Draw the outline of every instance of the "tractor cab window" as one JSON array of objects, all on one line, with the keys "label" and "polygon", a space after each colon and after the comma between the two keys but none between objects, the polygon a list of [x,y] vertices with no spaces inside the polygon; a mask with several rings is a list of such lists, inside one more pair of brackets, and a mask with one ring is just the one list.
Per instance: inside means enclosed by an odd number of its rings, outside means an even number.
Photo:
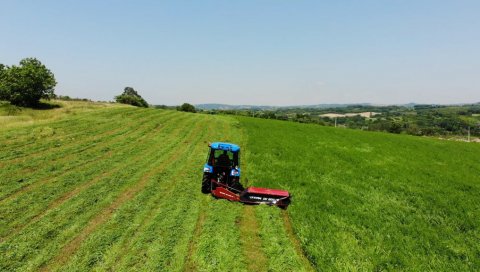
[{"label": "tractor cab window", "polygon": [[212,150],[210,155],[209,158],[209,164],[213,166],[220,167],[233,167],[238,166],[238,152],[234,152],[223,150]]}]

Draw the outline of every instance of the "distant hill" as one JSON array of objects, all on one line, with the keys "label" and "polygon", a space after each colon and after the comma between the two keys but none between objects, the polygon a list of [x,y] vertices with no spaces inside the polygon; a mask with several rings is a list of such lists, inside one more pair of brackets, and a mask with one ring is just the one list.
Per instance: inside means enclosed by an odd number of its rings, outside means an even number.
[{"label": "distant hill", "polygon": [[308,109],[325,109],[344,108],[354,106],[373,106],[377,107],[392,106],[399,106],[409,108],[413,108],[420,105],[437,106],[456,106],[471,105],[480,104],[480,102],[474,103],[467,103],[445,104],[422,104],[412,102],[404,104],[387,104],[365,103],[356,103],[342,104],[338,103],[324,104],[302,105],[277,106],[255,105],[240,105],[220,104],[214,103],[200,104],[196,104],[195,107],[202,110],[243,110],[247,109],[258,110],[267,110],[290,109],[297,109],[301,108]]},{"label": "distant hill", "polygon": [[326,104],[304,105],[278,106],[253,105],[240,105],[218,104],[198,104],[194,106],[198,109],[207,110],[238,110],[243,109],[266,110],[286,109],[291,108],[342,108],[355,105],[369,106],[373,104],[369,103],[355,103],[353,104]]}]

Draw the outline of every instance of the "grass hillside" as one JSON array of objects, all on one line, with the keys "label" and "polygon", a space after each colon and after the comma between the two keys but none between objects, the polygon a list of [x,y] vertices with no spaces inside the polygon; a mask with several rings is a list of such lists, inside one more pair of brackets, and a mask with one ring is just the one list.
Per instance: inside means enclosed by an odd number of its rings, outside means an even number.
[{"label": "grass hillside", "polygon": [[68,101],[53,100],[49,101],[41,101],[41,105],[44,109],[37,109],[25,108],[12,105],[8,102],[0,101],[0,128],[14,127],[30,125],[36,124],[45,121],[51,121],[55,119],[57,120],[69,116],[92,111],[97,111],[101,109],[124,108],[129,106],[122,104],[82,101]]},{"label": "grass hillside", "polygon": [[[331,128],[287,122],[242,118],[240,123],[248,135],[247,156],[249,179],[259,186],[286,188],[295,196],[288,210],[289,219],[307,257],[318,270],[371,270],[463,271],[480,269],[480,163],[480,145],[445,141],[417,137]],[[258,209],[264,232],[271,231],[272,214],[277,211]],[[283,249],[279,248],[268,256],[273,259]],[[281,222],[279,218],[273,217],[276,223]]]},{"label": "grass hillside", "polygon": [[128,107],[116,107],[85,112],[76,110],[59,119],[53,118],[37,123],[0,129],[0,271],[7,271],[87,271],[92,269],[124,271],[141,270],[224,270],[229,267],[247,270],[240,242],[240,231],[236,226],[244,224],[240,218],[243,206],[223,201],[213,204],[213,199],[200,193],[201,171],[207,149],[207,142],[212,139],[238,141],[234,119],[169,111]]},{"label": "grass hillside", "polygon": [[[20,110],[13,112],[4,106],[0,107],[0,217],[0,271],[302,271],[325,270],[479,270],[479,174],[480,145],[413,137],[339,129],[277,121],[196,114],[104,104],[70,102],[62,107],[46,110]],[[289,189],[295,197],[287,211],[267,206],[249,206],[216,199],[200,192],[201,170],[207,154],[207,143],[216,140],[235,142],[242,146],[243,184]]]}]

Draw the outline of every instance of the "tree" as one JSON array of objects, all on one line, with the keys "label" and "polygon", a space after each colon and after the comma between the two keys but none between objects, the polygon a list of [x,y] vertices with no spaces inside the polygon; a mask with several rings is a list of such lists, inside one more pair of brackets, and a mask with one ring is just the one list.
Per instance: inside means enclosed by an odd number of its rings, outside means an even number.
[{"label": "tree", "polygon": [[21,60],[19,66],[12,65],[11,68],[0,64],[0,98],[9,101],[13,104],[19,106],[34,106],[38,105],[40,99],[50,99],[54,94],[54,88],[57,83],[52,72],[38,60],[34,58],[26,58]]},{"label": "tree", "polygon": [[115,96],[115,100],[119,103],[128,104],[139,107],[148,107],[148,103],[131,87],[126,87],[125,86],[124,91],[121,95]]},{"label": "tree", "polygon": [[6,66],[2,64],[0,64],[0,101],[3,100],[8,100],[7,91],[4,85],[4,78],[6,71]]},{"label": "tree", "polygon": [[196,111],[195,107],[192,105],[188,103],[183,103],[181,106],[177,107],[178,112],[179,111],[190,112],[195,113]]}]

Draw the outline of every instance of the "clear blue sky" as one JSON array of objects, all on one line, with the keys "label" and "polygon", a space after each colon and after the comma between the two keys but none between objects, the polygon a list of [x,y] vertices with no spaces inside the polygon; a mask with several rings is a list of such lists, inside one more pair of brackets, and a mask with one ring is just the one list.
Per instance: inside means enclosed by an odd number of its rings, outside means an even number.
[{"label": "clear blue sky", "polygon": [[370,1],[284,1],[278,0],[234,1],[0,1],[0,63],[11,65],[26,57],[36,57],[54,72],[58,82],[56,93],[99,100],[111,100],[127,86],[132,86],[152,104],[213,103],[277,105],[368,102],[377,103],[455,103],[480,101],[480,1],[425,1],[421,0],[403,1],[386,0]]}]

